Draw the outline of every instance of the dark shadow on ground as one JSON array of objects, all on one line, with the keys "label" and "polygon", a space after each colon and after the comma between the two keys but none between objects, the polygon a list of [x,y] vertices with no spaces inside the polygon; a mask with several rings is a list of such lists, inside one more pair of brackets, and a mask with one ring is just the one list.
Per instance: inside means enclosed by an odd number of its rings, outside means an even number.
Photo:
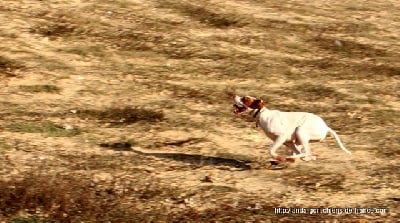
[{"label": "dark shadow on ground", "polygon": [[207,156],[195,154],[173,153],[163,153],[143,152],[138,150],[134,150],[129,143],[125,142],[119,143],[104,143],[100,144],[101,147],[117,151],[130,151],[143,156],[150,156],[164,159],[168,159],[193,165],[206,166],[224,166],[237,168],[240,170],[247,170],[252,169],[250,165],[251,161],[241,161],[233,159],[227,158]]}]

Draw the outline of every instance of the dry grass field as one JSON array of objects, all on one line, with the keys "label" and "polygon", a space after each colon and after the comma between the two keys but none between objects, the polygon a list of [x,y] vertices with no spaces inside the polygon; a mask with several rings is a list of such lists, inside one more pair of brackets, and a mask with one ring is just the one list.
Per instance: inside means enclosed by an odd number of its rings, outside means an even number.
[{"label": "dry grass field", "polygon": [[[20,223],[59,222],[394,222],[400,218],[400,87],[400,2],[393,0],[361,1],[251,0],[85,0],[1,0],[0,6],[0,222]],[[319,160],[307,162],[299,161],[282,169],[270,169],[267,148],[271,143],[249,117],[235,116],[233,112],[231,94],[250,95],[263,98],[270,109],[313,112],[321,116],[336,131],[353,155],[349,156],[340,149],[332,137],[312,146],[313,151],[321,156]],[[275,209],[280,208],[315,208],[321,213],[276,214]],[[326,213],[326,208],[333,210],[353,210],[353,213]],[[374,213],[355,213],[355,208],[370,208]]]}]

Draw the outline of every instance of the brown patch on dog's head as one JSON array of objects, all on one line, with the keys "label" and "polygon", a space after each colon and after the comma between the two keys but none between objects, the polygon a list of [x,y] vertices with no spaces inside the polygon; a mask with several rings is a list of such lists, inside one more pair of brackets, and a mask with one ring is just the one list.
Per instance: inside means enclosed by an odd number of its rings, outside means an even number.
[{"label": "brown patch on dog's head", "polygon": [[241,114],[247,111],[251,110],[260,109],[264,107],[265,105],[263,101],[263,100],[255,98],[256,97],[247,96],[243,96],[243,97],[234,95],[233,98],[235,102],[233,106],[234,106],[235,110],[234,111],[235,114]]},{"label": "brown patch on dog's head", "polygon": [[247,96],[243,96],[241,99],[242,103],[248,107],[251,107],[249,106],[253,103],[254,99],[251,97]]},{"label": "brown patch on dog's head", "polygon": [[244,96],[242,99],[244,104],[248,107],[252,109],[260,109],[264,107],[265,105],[263,101],[263,100],[255,98],[248,96]]}]

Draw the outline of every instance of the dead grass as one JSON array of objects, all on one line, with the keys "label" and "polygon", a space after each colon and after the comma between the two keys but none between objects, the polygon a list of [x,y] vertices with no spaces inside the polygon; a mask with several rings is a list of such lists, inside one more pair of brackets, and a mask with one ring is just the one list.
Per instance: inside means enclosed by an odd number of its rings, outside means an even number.
[{"label": "dead grass", "polygon": [[198,5],[188,2],[181,3],[177,3],[169,1],[162,0],[158,2],[158,7],[165,8],[169,8],[175,10],[182,15],[190,17],[195,20],[199,22],[209,26],[218,28],[241,27],[247,24],[239,18],[237,14],[228,14],[220,12],[214,12],[213,10],[209,9],[203,5]]},{"label": "dead grass", "polygon": [[65,52],[78,55],[85,57],[90,56],[104,56],[104,51],[101,46],[96,45],[90,46],[84,45],[86,46],[78,46],[70,48],[68,48],[64,50],[59,50],[62,52],[66,51]]},{"label": "dead grass", "polygon": [[19,89],[24,92],[35,93],[60,93],[61,89],[58,87],[54,85],[21,85],[20,84]]},{"label": "dead grass", "polygon": [[85,119],[85,118],[97,120],[101,122],[108,123],[114,126],[122,125],[126,125],[141,121],[144,122],[158,122],[164,120],[164,115],[162,111],[158,111],[141,108],[121,107],[123,108],[107,108],[103,110],[78,110],[77,114],[80,118]]},{"label": "dead grass", "polygon": [[325,100],[331,98],[335,99],[337,100],[342,99],[346,96],[335,89],[331,87],[322,85],[322,84],[307,83],[303,83],[303,84],[296,85],[290,89],[287,93],[288,97],[290,94],[291,98],[293,98],[297,100],[305,98],[307,100],[312,101],[321,100]]},{"label": "dead grass", "polygon": [[[82,176],[61,174],[49,175],[38,170],[20,177],[11,181],[0,181],[2,199],[0,203],[0,209],[2,213],[2,217],[10,217],[22,212],[29,217],[30,221],[34,219],[46,222],[62,221],[69,222],[78,220],[90,221],[107,220],[127,222],[147,219],[140,209],[140,202],[161,197],[177,197],[178,193],[176,190],[164,189],[154,182],[151,184],[143,184],[136,182],[129,184],[123,184],[122,188],[118,189],[112,185],[108,186],[98,185],[89,178]],[[13,219],[13,221],[22,220],[21,216]],[[134,198],[127,193],[134,193]]]},{"label": "dead grass", "polygon": [[[278,207],[276,203],[253,200],[251,196],[244,197],[238,201],[232,203],[224,198],[216,203],[216,207],[206,209],[200,212],[190,207],[179,208],[172,212],[153,202],[159,200],[170,200],[178,206],[187,202],[187,198],[181,196],[180,191],[175,188],[167,187],[156,182],[144,183],[140,180],[135,180],[118,188],[118,181],[108,185],[100,185],[83,176],[62,174],[49,175],[40,171],[34,171],[11,181],[0,181],[1,194],[0,209],[3,217],[11,217],[10,222],[61,222],[87,221],[92,222],[100,220],[105,221],[134,222],[140,221],[145,222],[180,222],[185,221],[203,222],[226,221],[230,222],[255,221],[276,221],[280,219],[274,212],[274,207]],[[203,192],[214,192],[218,194],[235,192],[236,189],[224,186],[203,186],[191,196]],[[313,218],[306,215],[297,215],[297,220],[316,219],[322,220],[322,218]],[[151,202],[151,210],[143,208],[142,202]],[[24,213],[24,217],[12,217],[19,213]],[[333,216],[324,216],[324,220],[333,219]]]},{"label": "dead grass", "polygon": [[15,71],[20,69],[24,66],[17,61],[4,56],[0,56],[0,72],[6,74],[6,77],[11,77],[16,76],[15,73]]},{"label": "dead grass", "polygon": [[55,37],[70,35],[76,28],[73,26],[67,23],[59,23],[61,24],[53,23],[49,23],[38,26],[35,30],[32,30],[32,32],[46,36],[57,36]]},{"label": "dead grass", "polygon": [[[333,193],[340,191],[345,191],[346,189],[343,184],[346,179],[345,175],[335,172],[330,172],[325,170],[319,169],[321,168],[316,169],[304,166],[303,166],[296,170],[293,170],[282,177],[287,183],[296,187],[299,187],[308,192],[323,191]],[[300,176],[299,172],[303,173]]]},{"label": "dead grass", "polygon": [[70,129],[71,128],[64,127],[58,124],[46,121],[41,121],[43,122],[19,122],[11,124],[5,127],[10,131],[14,132],[33,133],[40,133],[48,137],[70,137],[75,136],[81,133],[81,130],[75,127]]},{"label": "dead grass", "polygon": [[[317,46],[324,50],[330,51],[341,56],[348,57],[357,57],[361,58],[372,57],[387,57],[389,53],[386,52],[386,50],[377,48],[369,44],[364,44],[358,43],[354,41],[333,39],[328,37],[319,37],[314,40]],[[340,41],[341,44],[335,44],[335,41]]]}]

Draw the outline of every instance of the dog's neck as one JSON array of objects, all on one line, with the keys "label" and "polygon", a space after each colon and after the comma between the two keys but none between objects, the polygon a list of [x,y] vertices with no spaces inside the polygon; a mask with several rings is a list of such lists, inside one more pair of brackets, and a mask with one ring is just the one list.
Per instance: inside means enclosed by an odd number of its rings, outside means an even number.
[{"label": "dog's neck", "polygon": [[263,107],[261,108],[252,110],[250,114],[254,117],[252,118],[258,119],[259,115],[261,115],[261,113],[269,109],[265,108],[267,107]]},{"label": "dog's neck", "polygon": [[251,111],[250,115],[251,113],[252,117],[256,120],[256,127],[258,127],[259,122],[261,114],[265,111],[267,111],[269,110],[265,107],[261,107],[263,108],[252,110],[254,111]]}]

